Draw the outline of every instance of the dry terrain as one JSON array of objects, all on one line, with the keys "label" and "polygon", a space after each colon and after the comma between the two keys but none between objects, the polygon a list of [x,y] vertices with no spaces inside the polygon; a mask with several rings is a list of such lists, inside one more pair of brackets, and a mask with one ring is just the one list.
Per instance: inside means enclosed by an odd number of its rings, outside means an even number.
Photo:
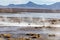
[{"label": "dry terrain", "polygon": [[34,9],[22,8],[0,8],[0,13],[14,13],[25,12],[33,12],[37,13],[35,12],[42,13],[60,13],[60,10],[56,10],[50,9]]}]

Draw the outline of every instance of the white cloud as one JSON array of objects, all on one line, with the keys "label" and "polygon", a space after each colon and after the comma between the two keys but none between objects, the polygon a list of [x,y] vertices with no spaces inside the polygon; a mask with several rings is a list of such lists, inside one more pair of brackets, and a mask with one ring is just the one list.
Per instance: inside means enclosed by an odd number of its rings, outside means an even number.
[{"label": "white cloud", "polygon": [[4,5],[13,4],[18,4],[27,3],[29,1],[27,0],[0,0],[0,5]]},{"label": "white cloud", "polygon": [[[57,2],[60,2],[60,0],[33,0],[33,2],[37,3],[37,4],[52,4]],[[32,1],[32,0],[31,0]]]}]

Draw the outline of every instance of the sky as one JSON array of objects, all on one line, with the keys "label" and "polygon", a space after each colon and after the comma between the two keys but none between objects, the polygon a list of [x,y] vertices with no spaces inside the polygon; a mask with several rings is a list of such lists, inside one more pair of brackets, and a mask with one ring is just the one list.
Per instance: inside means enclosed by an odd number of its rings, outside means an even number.
[{"label": "sky", "polygon": [[0,5],[4,5],[5,7],[5,5],[14,4],[25,4],[29,2],[30,1],[31,1],[37,4],[45,4],[49,5],[57,2],[60,2],[60,0],[0,0]]}]

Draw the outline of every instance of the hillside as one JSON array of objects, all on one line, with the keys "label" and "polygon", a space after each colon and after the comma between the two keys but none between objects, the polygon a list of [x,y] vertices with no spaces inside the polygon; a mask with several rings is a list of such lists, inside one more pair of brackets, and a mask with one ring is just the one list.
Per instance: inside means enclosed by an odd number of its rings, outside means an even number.
[{"label": "hillside", "polygon": [[60,13],[60,2],[56,2],[56,3],[50,5],[42,4],[42,5],[34,3],[30,1],[31,2],[29,2],[25,4],[10,4],[6,6],[4,6],[0,5],[0,13],[12,13],[25,12],[33,12],[46,13]]},{"label": "hillside", "polygon": [[60,10],[60,2],[57,2],[53,4],[49,5],[44,4],[40,5],[42,4],[37,4],[33,2],[29,1],[31,2],[29,2],[25,4],[10,4],[6,6],[4,6],[0,5],[0,8],[24,8],[35,9],[35,8],[40,9],[51,9],[49,10],[53,9],[56,10]]}]

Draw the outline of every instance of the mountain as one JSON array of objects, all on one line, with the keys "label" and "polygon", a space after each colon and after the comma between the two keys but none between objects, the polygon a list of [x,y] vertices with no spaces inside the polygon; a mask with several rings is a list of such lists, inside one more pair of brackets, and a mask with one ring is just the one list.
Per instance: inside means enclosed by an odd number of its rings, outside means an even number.
[{"label": "mountain", "polygon": [[[29,9],[33,8],[42,9],[60,9],[60,2],[57,2],[53,4],[49,5],[44,5],[46,4],[41,5],[34,3],[30,1],[28,3],[24,4],[9,4],[8,6],[4,6],[4,7],[11,8],[31,8]],[[0,5],[0,7],[1,7],[1,6]]]},{"label": "mountain", "polygon": [[39,5],[30,1],[26,4],[16,4],[18,5],[11,4],[6,7],[8,7],[19,8],[39,8],[37,9],[42,8],[46,8],[47,5]]},{"label": "mountain", "polygon": [[12,4],[8,5],[8,7],[37,7],[41,5],[38,5],[30,1],[31,2],[29,2],[26,4],[20,4],[16,5]]},{"label": "mountain", "polygon": [[60,2],[57,2],[51,5],[50,6],[51,9],[60,9]]}]

